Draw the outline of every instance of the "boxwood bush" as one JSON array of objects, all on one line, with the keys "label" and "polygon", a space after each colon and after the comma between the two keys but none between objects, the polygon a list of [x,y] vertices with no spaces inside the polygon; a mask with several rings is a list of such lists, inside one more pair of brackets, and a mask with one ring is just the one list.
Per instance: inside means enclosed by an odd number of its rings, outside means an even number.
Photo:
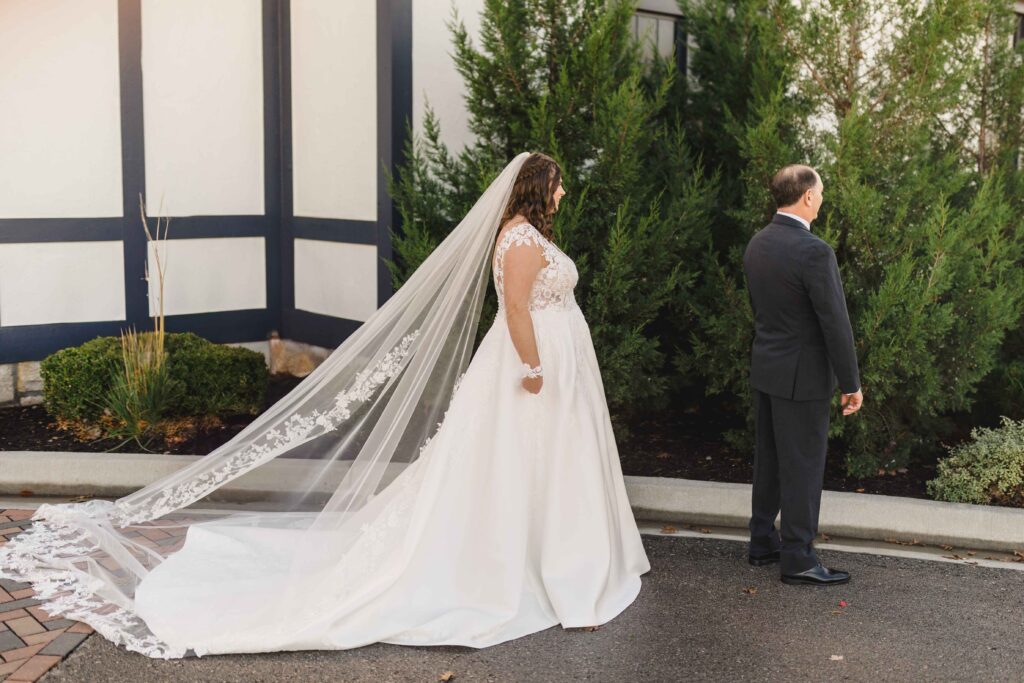
[{"label": "boxwood bush", "polygon": [[[165,336],[165,347],[169,377],[172,388],[164,417],[225,416],[236,414],[258,414],[264,407],[269,377],[263,354],[248,349],[217,344],[191,333],[170,333]],[[115,374],[124,368],[119,337],[108,336],[95,338],[78,346],[65,348],[50,355],[41,361],[40,370],[44,383],[44,406],[52,416],[71,420],[97,421],[103,413],[105,398],[112,385]]]}]

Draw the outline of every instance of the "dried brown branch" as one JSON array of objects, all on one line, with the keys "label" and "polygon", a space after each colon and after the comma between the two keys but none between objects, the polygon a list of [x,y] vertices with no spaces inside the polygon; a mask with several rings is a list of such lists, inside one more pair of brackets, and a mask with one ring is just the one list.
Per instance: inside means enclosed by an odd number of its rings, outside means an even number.
[{"label": "dried brown branch", "polygon": [[832,104],[840,118],[849,110],[851,103],[842,101],[834,89],[829,86],[808,57],[805,51],[800,49],[793,41],[790,33],[778,12],[777,8],[773,6],[772,15],[783,41],[787,48],[795,54],[803,65],[807,68],[812,78]]}]

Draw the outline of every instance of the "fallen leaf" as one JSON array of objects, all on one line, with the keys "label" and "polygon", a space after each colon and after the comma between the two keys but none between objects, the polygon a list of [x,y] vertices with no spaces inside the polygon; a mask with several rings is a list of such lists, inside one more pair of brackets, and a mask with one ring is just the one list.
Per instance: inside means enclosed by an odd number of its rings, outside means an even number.
[{"label": "fallen leaf", "polygon": [[710,534],[711,533],[711,529],[707,528],[697,528],[700,533]]},{"label": "fallen leaf", "polygon": [[819,534],[821,535],[820,536],[823,541],[827,541],[832,540],[830,536],[823,532]]},{"label": "fallen leaf", "polygon": [[858,493],[863,493],[865,492],[865,488],[858,488],[854,490]]},{"label": "fallen leaf", "polygon": [[661,530],[662,533],[669,534],[674,534],[678,532],[677,528],[671,525],[664,525]]},{"label": "fallen leaf", "polygon": [[670,458],[671,458],[671,454],[663,451],[664,452],[659,452],[656,456],[657,459],[662,460],[666,460]]},{"label": "fallen leaf", "polygon": [[594,632],[602,628],[599,624],[595,626],[590,626],[582,627],[581,630],[587,632]]},{"label": "fallen leaf", "polygon": [[751,595],[755,595],[757,592],[757,588],[754,586],[749,586],[742,589],[744,593]]},{"label": "fallen leaf", "polygon": [[843,614],[843,611],[841,610],[833,610],[831,613],[834,615],[839,615]]},{"label": "fallen leaf", "polygon": [[23,490],[19,491],[19,496],[22,497],[32,497],[35,495],[33,491],[29,490]]},{"label": "fallen leaf", "polygon": [[976,551],[967,551],[967,555],[969,556],[973,556],[976,555]]},{"label": "fallen leaf", "polygon": [[924,545],[916,539],[909,540],[902,540],[894,538],[886,538],[884,542],[901,545],[919,546]]},{"label": "fallen leaf", "polygon": [[940,548],[947,551],[951,551],[954,549],[953,546],[949,545],[941,545]]},{"label": "fallen leaf", "polygon": [[439,676],[438,680],[443,682],[447,682],[453,680],[455,676],[454,672],[446,671]]}]

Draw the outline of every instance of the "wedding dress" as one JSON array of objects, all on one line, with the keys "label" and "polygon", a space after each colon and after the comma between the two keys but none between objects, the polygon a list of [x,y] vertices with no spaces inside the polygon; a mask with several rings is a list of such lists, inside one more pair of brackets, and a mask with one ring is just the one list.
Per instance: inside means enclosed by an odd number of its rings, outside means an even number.
[{"label": "wedding dress", "polygon": [[[410,462],[361,462],[369,438],[327,504],[212,515],[185,506],[250,465],[251,449],[235,452],[220,468],[159,483],[145,498],[40,509],[41,522],[0,550],[0,574],[32,582],[49,601],[43,608],[87,621],[104,636],[150,656],[351,648],[373,643],[486,647],[557,625],[568,628],[605,624],[633,602],[650,567],[629,505],[589,327],[572,293],[578,277],[573,261],[532,226],[526,223],[489,233],[488,265],[500,300],[497,315],[465,370],[443,396],[450,397],[437,426]],[[509,248],[540,247],[547,262],[534,281],[529,306],[544,372],[543,388],[535,395],[521,387],[521,361],[510,339],[503,298],[503,262]],[[369,400],[375,385],[389,386],[408,374],[418,335],[408,335],[359,377],[363,383],[334,400],[350,423],[361,413],[346,401]],[[502,173],[499,197],[506,199],[521,155]],[[292,458],[310,443],[304,430],[302,439],[288,441]],[[385,402],[370,402],[390,409],[400,393],[396,388]],[[309,500],[316,485],[305,481],[301,500]],[[366,479],[372,483],[365,497],[354,496]],[[490,211],[483,222],[490,227],[500,212]],[[319,411],[308,424],[328,422]],[[307,424],[301,415],[284,424]],[[392,426],[381,416],[374,428]]]},{"label": "wedding dress", "polygon": [[500,295],[498,313],[456,390],[445,419],[425,451],[350,524],[365,526],[363,539],[335,566],[309,581],[320,587],[314,599],[297,604],[280,589],[295,548],[289,546],[287,533],[233,526],[192,527],[184,547],[147,576],[136,590],[136,610],[161,640],[202,653],[348,648],[379,641],[412,645],[457,645],[485,647],[556,625],[579,627],[605,623],[631,604],[649,567],[626,494],[589,330],[572,294],[577,275],[572,261],[533,227],[523,223],[507,230],[496,250],[495,285],[502,292],[502,258],[510,245],[532,242],[542,247],[549,263],[540,273],[531,294],[530,308],[545,373],[543,388],[536,396],[520,386],[520,360],[512,344]]}]

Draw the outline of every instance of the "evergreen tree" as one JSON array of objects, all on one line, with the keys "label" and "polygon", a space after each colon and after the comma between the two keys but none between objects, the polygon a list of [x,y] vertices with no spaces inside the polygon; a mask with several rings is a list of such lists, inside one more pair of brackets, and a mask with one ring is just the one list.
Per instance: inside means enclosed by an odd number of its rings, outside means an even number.
[{"label": "evergreen tree", "polygon": [[[427,115],[423,138],[409,144],[408,161],[391,187],[403,219],[403,234],[395,236],[396,261],[390,265],[398,285],[450,230],[507,160],[523,150],[545,151],[560,163],[567,192],[554,226],[556,243],[574,258],[581,273],[576,295],[591,327],[613,421],[620,438],[635,407],[648,411],[664,403],[670,374],[664,343],[654,326],[670,305],[687,297],[697,275],[697,257],[706,241],[711,183],[700,174],[679,128],[660,125],[674,76],[670,70],[651,83],[631,31],[634,3],[617,0],[486,0],[478,45],[474,44],[461,21],[451,21],[456,65],[466,84],[466,101],[475,142],[455,156],[440,142],[436,118]],[[492,292],[482,325],[490,325],[495,305]]]},{"label": "evergreen tree", "polygon": [[[959,146],[967,163],[974,164],[978,172],[999,175],[1015,216],[1024,216],[1024,174],[1020,173],[1024,136],[1024,42],[1015,44],[1005,38],[1014,32],[1019,18],[1007,3],[995,0],[979,4],[972,31],[979,39],[960,55],[970,77],[961,94],[957,109],[943,122],[942,133],[947,134],[951,147]],[[1001,416],[1024,419],[1024,315],[1005,338],[997,365],[981,385],[973,415],[975,423],[997,425]]]},{"label": "evergreen tree", "polygon": [[[995,6],[987,0],[838,0],[798,2],[744,2],[749,11],[774,22],[786,63],[797,65],[796,84],[809,105],[801,117],[783,103],[788,90],[780,89],[760,107],[755,104],[743,131],[732,131],[748,189],[733,215],[749,215],[748,236],[764,222],[753,220],[751,197],[764,190],[766,173],[785,163],[806,162],[818,167],[825,183],[825,204],[814,230],[833,245],[841,264],[861,365],[866,407],[854,418],[833,420],[833,434],[846,442],[848,471],[860,475],[903,464],[920,446],[934,447],[949,414],[969,407],[981,380],[995,367],[1006,332],[1019,322],[1022,307],[1021,246],[1014,210],[1019,172],[994,173],[979,163],[964,163],[965,133],[942,126],[966,106],[962,95],[978,74],[978,63],[965,57],[983,40],[981,15]],[[733,249],[717,267],[724,305],[704,316],[700,342],[710,390],[746,391],[739,386],[743,371],[712,360],[721,349],[745,334],[740,308],[739,249]],[[775,157],[758,152],[780,147],[771,130],[800,130],[804,157],[795,144]],[[1004,136],[1003,153],[1010,154],[1015,141]],[[1014,79],[998,67],[999,78]],[[721,79],[711,70],[703,78]]]},{"label": "evergreen tree", "polygon": [[[704,376],[706,394],[738,398],[736,407],[748,426],[725,435],[741,451],[752,445],[749,404],[748,365],[754,324],[742,272],[742,252],[753,231],[766,223],[774,209],[767,182],[780,166],[808,157],[800,129],[810,102],[795,87],[797,72],[794,56],[783,48],[781,38],[763,0],[728,0],[710,3],[699,0],[680,0],[686,31],[695,49],[689,55],[690,79],[678,79],[672,93],[674,109],[683,113],[687,133],[704,162],[721,177],[713,218],[712,237],[703,255],[701,283],[687,302],[690,352],[677,354],[677,365],[681,374]],[[726,401],[715,410],[728,409]]]},{"label": "evergreen tree", "polygon": [[[391,186],[404,220],[392,269],[397,286],[431,252],[510,157],[527,148],[547,151],[562,163],[568,193],[555,224],[556,240],[576,259],[582,276],[576,292],[591,324],[616,428],[620,433],[635,404],[648,412],[664,403],[670,383],[700,377],[706,392],[733,398],[739,414],[747,414],[751,315],[741,268],[742,248],[773,211],[766,183],[777,168],[800,161],[817,166],[826,184],[825,205],[814,230],[835,247],[843,272],[868,401],[858,417],[833,420],[833,435],[845,444],[850,472],[861,475],[900,465],[919,448],[934,448],[954,412],[969,410],[981,390],[986,402],[1010,414],[1024,403],[1022,240],[1016,221],[1024,208],[1024,183],[1020,169],[1024,88],[1021,49],[1008,44],[1010,10],[1002,0],[726,0],[714,3],[680,0],[692,42],[689,77],[675,74],[671,62],[642,65],[630,31],[632,3],[600,0],[486,0],[478,47],[457,20],[452,22],[456,64],[465,80],[475,142],[456,155],[441,145],[437,121],[428,111],[423,136],[407,149],[409,161]],[[484,326],[495,309],[491,294]]]}]

